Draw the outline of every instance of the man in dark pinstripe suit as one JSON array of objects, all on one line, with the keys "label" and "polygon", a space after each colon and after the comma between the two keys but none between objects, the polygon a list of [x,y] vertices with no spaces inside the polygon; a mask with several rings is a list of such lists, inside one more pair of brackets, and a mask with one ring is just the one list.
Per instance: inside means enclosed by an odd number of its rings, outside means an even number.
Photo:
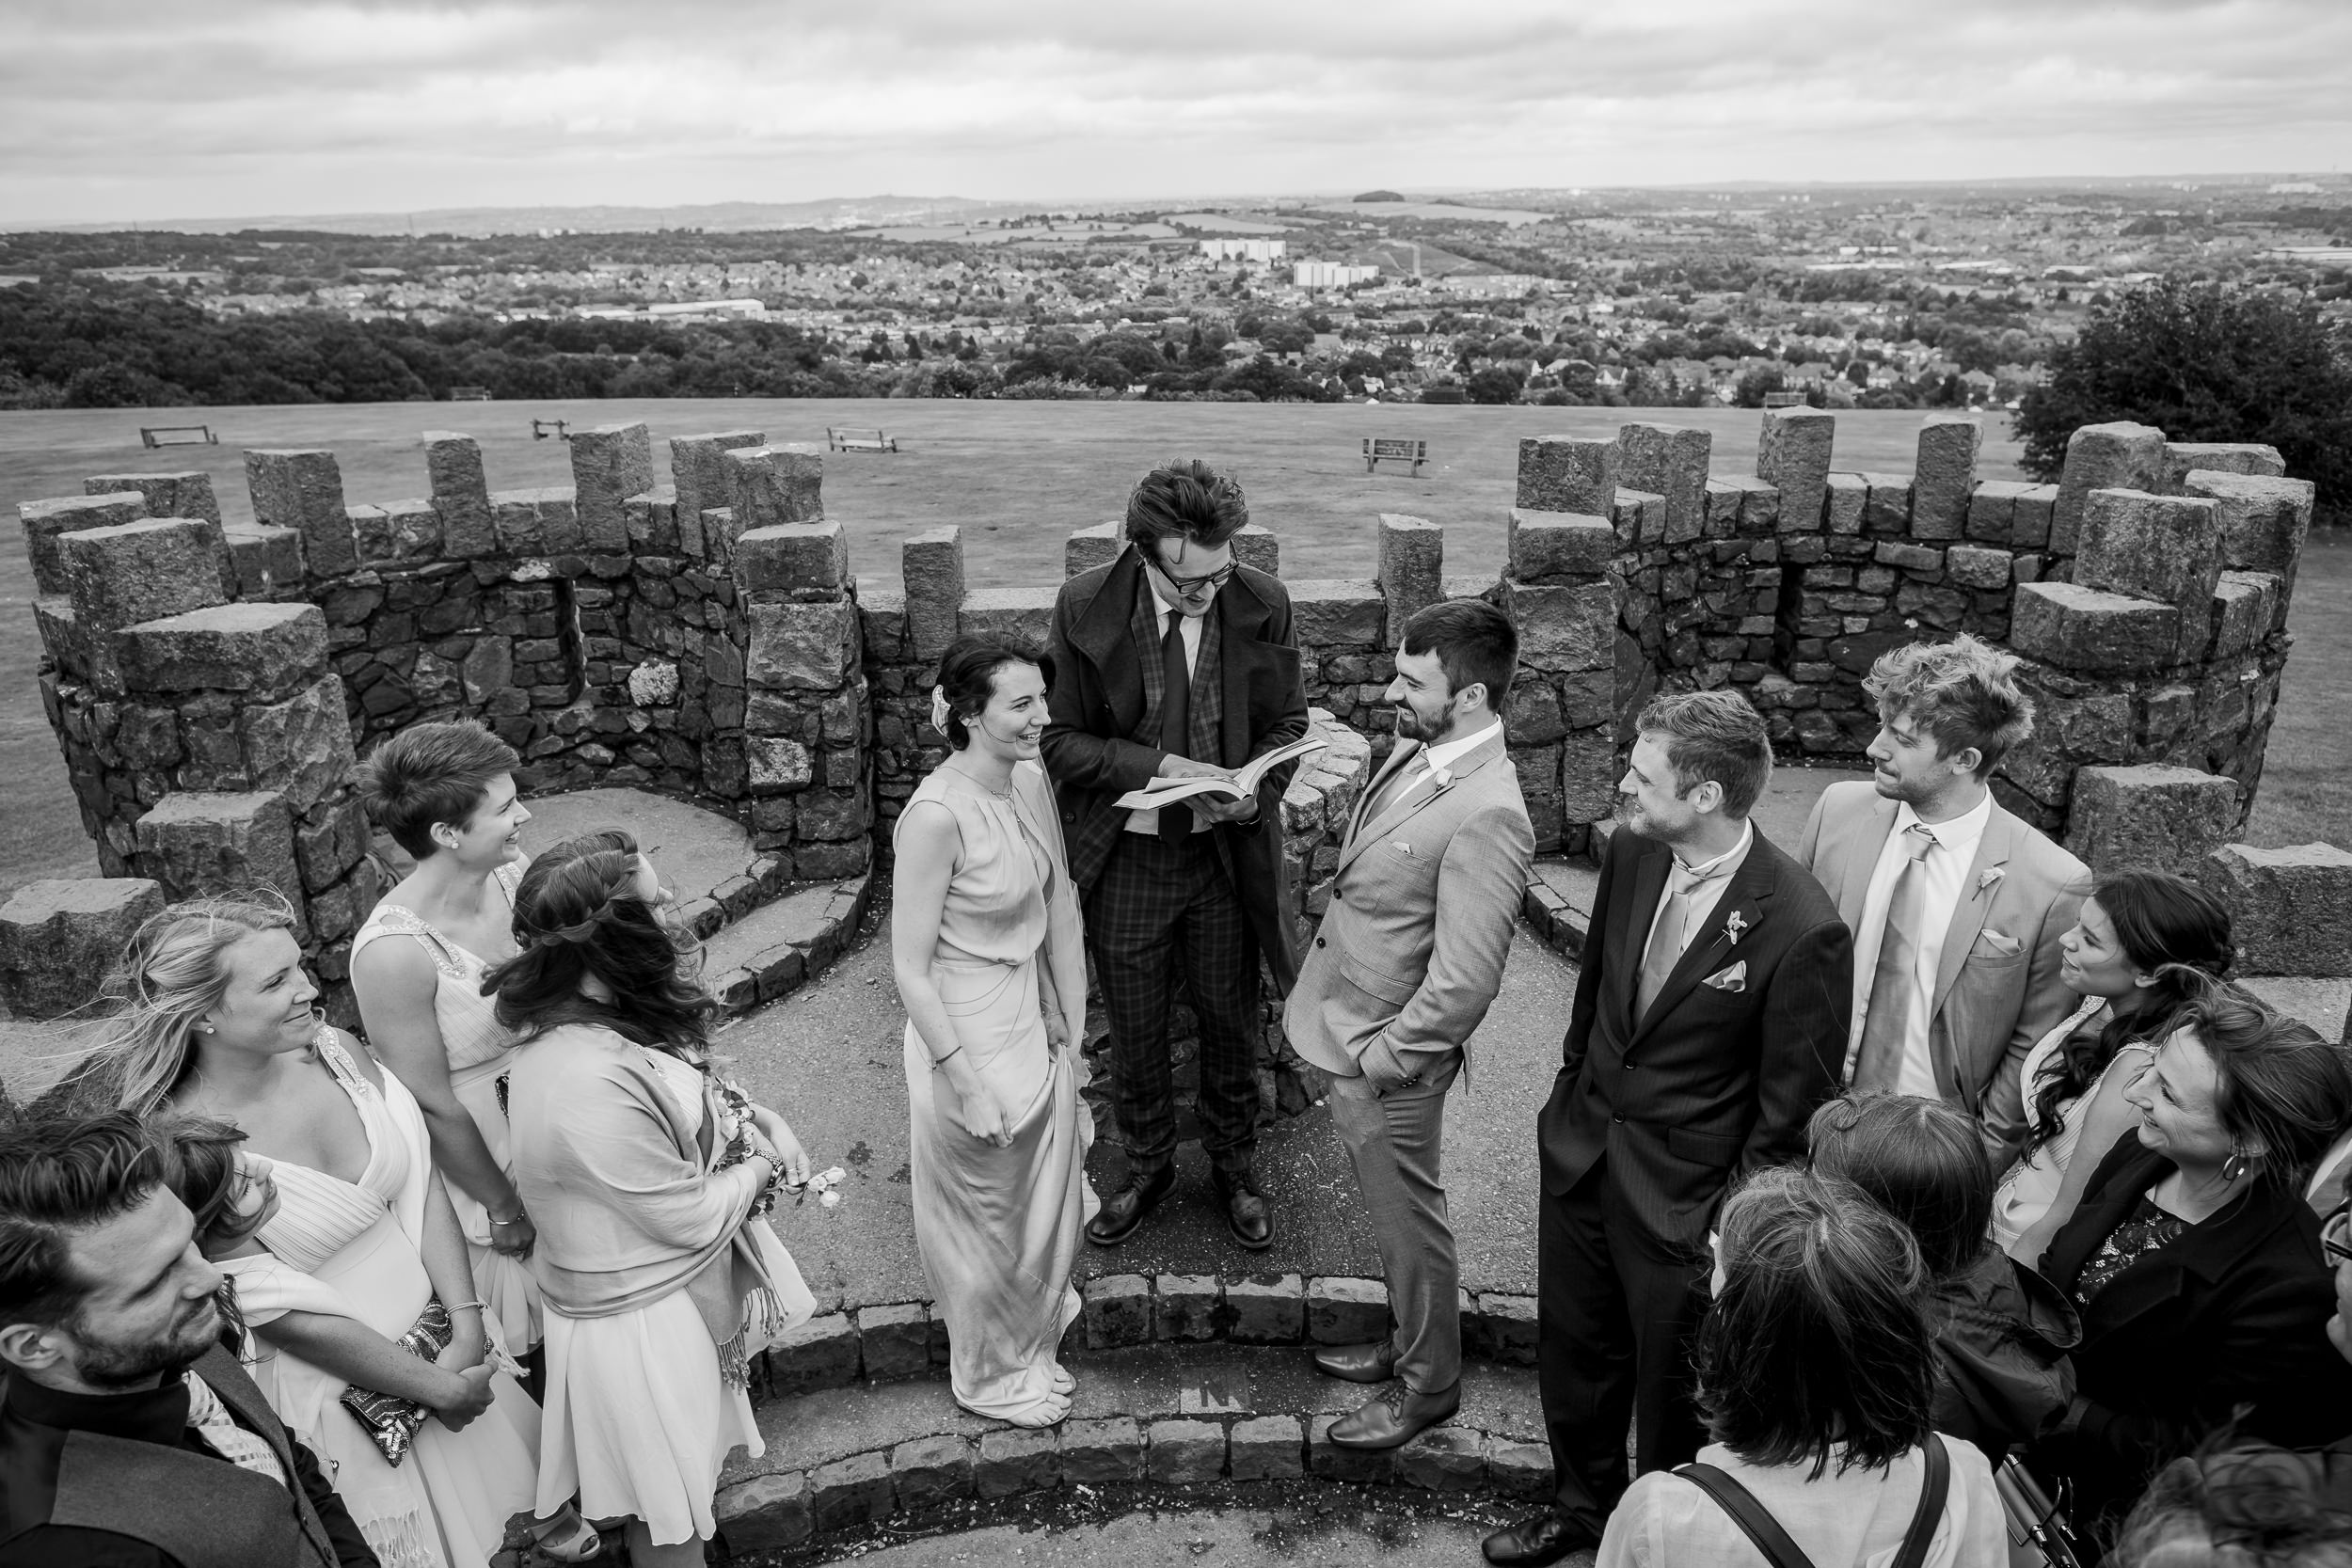
[{"label": "man in dark pinstripe suit", "polygon": [[1172,1187],[1176,1126],[1167,1039],[1177,975],[1184,976],[1200,1029],[1198,1117],[1216,1195],[1235,1240],[1259,1250],[1273,1241],[1272,1212],[1251,1172],[1260,1099],[1256,1076],[1261,956],[1285,993],[1297,974],[1296,938],[1286,905],[1279,810],[1295,764],[1270,768],[1252,798],[1229,802],[1211,796],[1154,811],[1120,810],[1112,801],[1155,778],[1222,776],[1305,734],[1308,714],[1289,599],[1278,578],[1236,563],[1232,540],[1248,521],[1240,486],[1200,463],[1177,463],[1148,474],[1130,498],[1125,525],[1129,546],[1113,563],[1072,578],[1057,594],[1050,639],[1053,676],[1041,754],[1063,816],[1071,876],[1084,896],[1087,937],[1109,1022],[1114,1106],[1131,1166],[1127,1185],[1106,1196],[1087,1233],[1097,1245],[1121,1243]]},{"label": "man in dark pinstripe suit", "polygon": [[1688,1341],[1705,1307],[1709,1226],[1724,1192],[1754,1167],[1802,1158],[1808,1116],[1836,1090],[1851,1005],[1851,938],[1833,901],[1803,865],[1755,831],[1747,816],[1769,778],[1772,757],[1763,721],[1738,692],[1719,690],[1657,698],[1645,709],[1603,865],[1559,1074],[1538,1123],[1542,1178],[1539,1227],[1539,1382],[1555,1471],[1555,1502],[1542,1514],[1486,1539],[1489,1561],[1537,1568],[1597,1542],[1627,1481],[1626,1440],[1630,1418],[1641,1472],[1693,1459],[1702,1435],[1690,1393]]}]

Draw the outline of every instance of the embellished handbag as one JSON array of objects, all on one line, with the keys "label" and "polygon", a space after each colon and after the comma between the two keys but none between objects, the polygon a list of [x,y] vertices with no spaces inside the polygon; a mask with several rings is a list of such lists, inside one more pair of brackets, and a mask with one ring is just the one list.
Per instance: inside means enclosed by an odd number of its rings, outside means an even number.
[{"label": "embellished handbag", "polygon": [[[376,1445],[389,1465],[397,1467],[408,1452],[418,1433],[434,1413],[429,1407],[404,1398],[353,1386],[346,1388],[341,1400]],[[401,1348],[427,1361],[435,1360],[453,1340],[453,1328],[449,1311],[437,1297],[427,1302],[415,1325],[396,1341]]]}]

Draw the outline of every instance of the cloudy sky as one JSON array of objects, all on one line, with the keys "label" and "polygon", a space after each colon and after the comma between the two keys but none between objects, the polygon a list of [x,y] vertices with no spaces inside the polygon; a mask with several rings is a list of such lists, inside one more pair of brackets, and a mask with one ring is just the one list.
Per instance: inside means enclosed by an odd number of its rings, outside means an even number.
[{"label": "cloudy sky", "polygon": [[536,0],[306,4],[262,0],[0,0],[0,222],[115,220],[586,202],[652,205],[894,194],[1049,200],[1417,188],[2328,170],[2352,154],[2352,0]]}]

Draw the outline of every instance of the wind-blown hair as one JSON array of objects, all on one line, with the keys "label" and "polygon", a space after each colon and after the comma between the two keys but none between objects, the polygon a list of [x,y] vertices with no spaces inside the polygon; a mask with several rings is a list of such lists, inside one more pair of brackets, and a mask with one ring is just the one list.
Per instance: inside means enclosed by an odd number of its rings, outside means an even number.
[{"label": "wind-blown hair", "polygon": [[225,958],[229,949],[251,935],[294,929],[294,912],[282,896],[265,889],[244,896],[201,898],[172,905],[141,924],[102,990],[102,1041],[43,1102],[92,1107],[102,1094],[103,1102],[144,1115],[162,1107],[188,1072],[195,1056],[191,1034],[198,1019],[221,1002],[230,979]]},{"label": "wind-blown hair", "polygon": [[2328,1043],[2309,1025],[2286,1018],[2240,987],[2184,969],[2183,979],[2195,992],[2174,1019],[2174,1033],[2192,1031],[2216,1068],[2214,1111],[2237,1145],[2258,1145],[2263,1151],[2249,1180],[2259,1186],[2296,1186],[2352,1119],[2352,1070],[2340,1048]]},{"label": "wind-blown hair", "polygon": [[0,1128],[0,1323],[31,1323],[46,1329],[72,1320],[92,1283],[74,1275],[70,1244],[74,1234],[119,1217],[143,1204],[163,1180],[155,1141],[138,1117],[119,1111],[87,1117],[23,1117]]},{"label": "wind-blown hair", "polygon": [[[499,1022],[528,1038],[576,1022],[609,1028],[636,1043],[697,1057],[707,1044],[709,1019],[718,1006],[692,976],[691,940],[675,931],[637,892],[640,857],[636,839],[625,830],[612,829],[570,839],[540,854],[524,873],[515,896],[512,928],[518,955],[485,974],[481,990],[495,998]],[[580,991],[580,977],[593,972],[613,993],[610,1003],[594,1000]]]},{"label": "wind-blown hair", "polygon": [[1864,683],[1864,692],[1877,705],[1883,720],[1909,715],[1934,741],[1940,758],[1974,746],[1982,758],[1974,777],[1987,779],[2000,760],[2032,736],[2035,709],[2031,699],[2014,677],[2020,659],[1963,632],[1946,642],[1915,642],[1887,651],[1877,659]]},{"label": "wind-blown hair", "polygon": [[1124,519],[1124,536],[1150,556],[1160,539],[1180,538],[1211,549],[1226,544],[1248,523],[1248,509],[1240,483],[1199,460],[1179,460],[1151,470],[1136,485],[1129,498]]},{"label": "wind-blown hair", "polygon": [[2135,969],[2153,974],[2156,980],[2139,1009],[2114,1017],[2090,1038],[2067,1038],[2048,1056],[2030,1088],[2039,1114],[2025,1148],[2028,1153],[2064,1130],[2058,1106],[2081,1096],[2125,1044],[2161,1040],[2171,1033],[2179,1013],[2201,988],[2194,974],[2225,979],[2233,958],[2232,919],[2227,908],[2208,892],[2170,872],[2118,871],[2099,879],[2091,895],[2106,914],[2122,950]]},{"label": "wind-blown hair", "polygon": [[1941,1101],[1892,1093],[1839,1097],[1820,1106],[1807,1123],[1809,1167],[1816,1175],[1851,1184],[1911,1231],[1931,1277],[1940,1281],[1960,1274],[1988,1247],[1995,1181],[1976,1120]]},{"label": "wind-blown hair", "polygon": [[464,826],[482,806],[491,779],[516,771],[521,761],[512,748],[475,721],[413,724],[388,738],[372,752],[361,770],[361,800],[369,817],[417,861],[424,860],[439,848],[431,836],[432,827],[444,823]]},{"label": "wind-blown hair", "polygon": [[1931,1431],[1934,1384],[1932,1354],[1922,1312],[1931,1282],[1910,1229],[1849,1185],[1788,1167],[1759,1171],[1728,1198],[1721,1211],[1718,1253],[1724,1280],[1695,1338],[1696,1401],[1712,1436],[1752,1465],[1784,1466],[1811,1462],[1810,1479],[1819,1479],[1835,1455],[1838,1470],[1881,1468],[1922,1443]]}]

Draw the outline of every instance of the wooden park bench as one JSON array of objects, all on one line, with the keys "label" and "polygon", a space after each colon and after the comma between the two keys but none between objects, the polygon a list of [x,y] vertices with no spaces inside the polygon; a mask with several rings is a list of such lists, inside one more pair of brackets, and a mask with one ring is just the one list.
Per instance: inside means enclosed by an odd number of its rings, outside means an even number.
[{"label": "wooden park bench", "polygon": [[534,418],[531,420],[533,439],[547,439],[551,436],[568,440],[569,436],[566,421],[562,420],[542,420]]},{"label": "wooden park bench", "polygon": [[842,451],[862,451],[898,452],[898,442],[881,430],[844,429],[827,428],[829,449]]},{"label": "wooden park bench", "polygon": [[1362,451],[1368,473],[1375,472],[1377,463],[1383,460],[1405,461],[1411,465],[1410,473],[1417,478],[1420,467],[1427,460],[1426,440],[1406,438],[1363,437]]},{"label": "wooden park bench", "polygon": [[451,401],[476,401],[486,402],[491,400],[490,388],[480,387],[453,387],[449,393]]},{"label": "wooden park bench", "polygon": [[217,437],[206,424],[177,426],[141,427],[143,446],[149,450],[174,445],[218,444]]}]

